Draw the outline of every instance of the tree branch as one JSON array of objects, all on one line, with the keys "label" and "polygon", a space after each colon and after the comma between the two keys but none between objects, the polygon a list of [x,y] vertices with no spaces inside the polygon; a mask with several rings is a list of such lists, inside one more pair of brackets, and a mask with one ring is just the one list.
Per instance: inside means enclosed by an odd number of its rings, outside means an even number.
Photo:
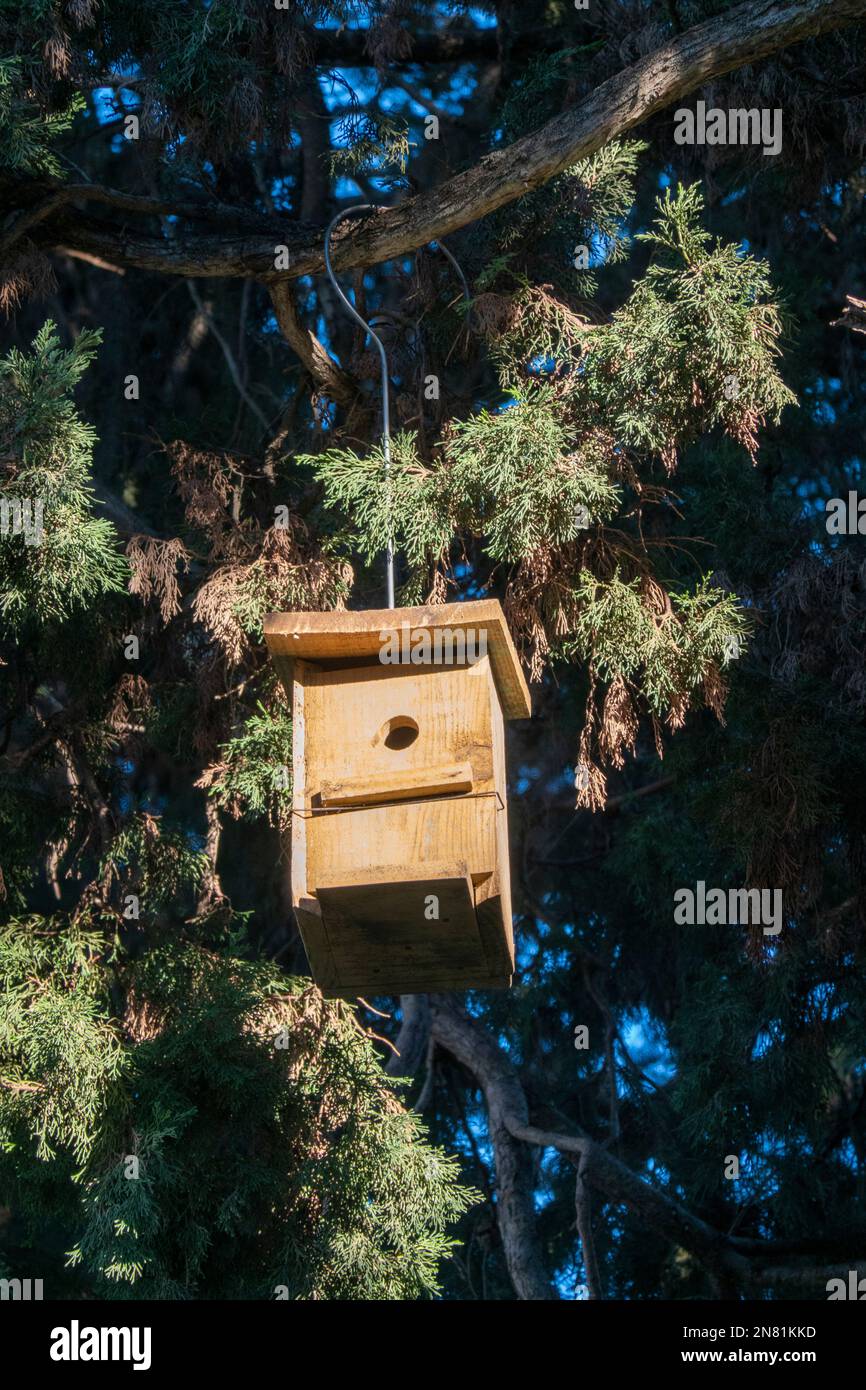
[{"label": "tree branch", "polygon": [[488,1109],[499,1193],[497,1212],[508,1269],[519,1298],[551,1297],[542,1291],[546,1280],[534,1226],[532,1181],[513,1149],[516,1141],[543,1148],[553,1148],[578,1162],[579,1179],[613,1203],[624,1205],[643,1223],[681,1249],[689,1251],[714,1276],[746,1288],[765,1287],[778,1283],[813,1289],[835,1275],[843,1277],[848,1268],[862,1269],[864,1261],[853,1257],[845,1266],[817,1266],[803,1259],[783,1265],[770,1263],[778,1258],[779,1242],[739,1239],[714,1229],[664,1192],[644,1181],[591,1137],[544,1131],[528,1123],[528,1104],[514,1064],[486,1031],[459,1011],[445,996],[431,996],[433,1038],[472,1073],[483,1090]]},{"label": "tree branch", "polygon": [[496,1213],[508,1271],[518,1297],[524,1300],[548,1300],[554,1297],[545,1268],[538,1237],[534,1197],[534,1173],[528,1150],[513,1137],[511,1125],[524,1125],[528,1119],[526,1099],[512,1064],[490,1036],[470,1022],[445,996],[433,995],[431,1001],[433,1038],[471,1071],[483,1088],[488,1108],[490,1137],[494,1152],[497,1186]]},{"label": "tree branch", "polygon": [[386,1070],[389,1074],[401,1077],[414,1077],[423,1064],[428,1052],[430,1033],[430,1008],[428,996],[421,994],[400,996],[402,1021],[395,1045],[397,1055],[389,1058],[386,1064]]},{"label": "tree branch", "polygon": [[[774,51],[866,17],[866,0],[750,0],[725,14],[695,26],[599,86],[588,98],[503,150],[496,151],[438,187],[345,227],[335,239],[334,263],[338,270],[373,264],[396,257],[469,224],[526,194],[615,138],[622,136],[663,108],[730,70],[758,61]],[[61,243],[122,265],[186,276],[253,276],[274,282],[323,271],[323,229],[284,228],[279,243],[288,246],[288,269],[275,270],[275,241],[271,235],[176,235],[169,241],[153,234],[130,233],[61,209],[34,229],[34,238],[47,246]]]},{"label": "tree branch", "polygon": [[198,313],[203,316],[210,331],[219,345],[234,385],[240,397],[259,421],[265,433],[269,432],[269,421],[246,388],[232,350],[209,309],[203,302],[195,285],[189,280],[187,284],[189,292]]},{"label": "tree branch", "polygon": [[352,378],[333,361],[320,341],[311,331],[303,326],[298,315],[291,285],[284,281],[270,284],[269,289],[278,324],[283,335],[313,378],[334,402],[349,408],[357,399],[357,388]]},{"label": "tree branch", "polygon": [[21,206],[7,221],[4,233],[0,240],[0,258],[7,254],[15,243],[41,223],[53,218],[56,213],[73,203],[92,202],[103,204],[116,210],[145,215],[182,217],[188,220],[221,223],[228,227],[247,227],[262,235],[270,222],[279,230],[279,222],[273,216],[269,218],[260,212],[210,200],[206,202],[178,202],[132,193],[95,183],[66,184],[56,179],[23,179],[6,174],[0,182],[6,203],[20,202]]},{"label": "tree branch", "polygon": [[582,1249],[584,1267],[589,1299],[596,1300],[603,1298],[601,1281],[592,1229],[592,1213],[590,1193],[585,1177],[585,1155],[579,1161],[576,1179],[575,1196],[576,1225]]}]

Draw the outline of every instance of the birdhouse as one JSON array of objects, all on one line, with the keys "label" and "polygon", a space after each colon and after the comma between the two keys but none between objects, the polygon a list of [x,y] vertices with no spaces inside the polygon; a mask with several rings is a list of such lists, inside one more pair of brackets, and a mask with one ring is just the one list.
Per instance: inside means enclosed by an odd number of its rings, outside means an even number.
[{"label": "birdhouse", "polygon": [[278,672],[293,702],[293,782],[291,866],[293,904],[315,981],[329,997],[509,987],[514,966],[508,846],[504,720],[531,715],[527,688],[499,601],[487,600],[438,606],[347,612],[269,614],[264,635]]}]

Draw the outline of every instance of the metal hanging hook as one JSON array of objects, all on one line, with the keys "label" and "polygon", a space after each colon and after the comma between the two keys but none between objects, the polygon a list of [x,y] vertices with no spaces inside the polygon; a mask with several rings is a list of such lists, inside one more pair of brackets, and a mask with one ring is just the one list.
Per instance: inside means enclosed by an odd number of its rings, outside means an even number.
[{"label": "metal hanging hook", "polygon": [[443,253],[454,269],[460,280],[464,296],[467,302],[471,300],[471,296],[465,274],[456,258],[447,246],[440,240],[430,243],[430,245],[435,246]]},{"label": "metal hanging hook", "polygon": [[[390,401],[388,367],[386,352],[381,340],[372,328],[357,311],[340,286],[333,271],[330,253],[330,239],[334,227],[345,217],[359,212],[374,210],[374,204],[356,204],[338,212],[331,221],[325,233],[324,256],[327,274],[339,298],[354,319],[374,341],[379,353],[381,364],[382,394],[382,439],[386,481],[390,474]],[[386,552],[386,573],[387,607],[391,609],[395,607],[394,562],[393,538],[389,530]]]},{"label": "metal hanging hook", "polygon": [[[332,219],[325,232],[324,245],[325,268],[333,288],[350,315],[364,330],[375,343],[380,356],[382,389],[382,439],[386,484],[391,470],[390,437],[390,393],[387,354],[383,343],[372,327],[358,312],[342,289],[334,273],[330,251],[330,240],[334,228],[342,219],[356,213],[376,210],[377,205],[364,203],[352,205],[338,212]],[[390,518],[389,514],[389,532],[386,542],[386,573],[387,607],[391,609],[395,608],[394,554],[393,537],[390,531]],[[450,249],[440,240],[434,243],[450,262],[460,279],[465,300],[469,301],[471,297],[467,281],[462,269]]]}]

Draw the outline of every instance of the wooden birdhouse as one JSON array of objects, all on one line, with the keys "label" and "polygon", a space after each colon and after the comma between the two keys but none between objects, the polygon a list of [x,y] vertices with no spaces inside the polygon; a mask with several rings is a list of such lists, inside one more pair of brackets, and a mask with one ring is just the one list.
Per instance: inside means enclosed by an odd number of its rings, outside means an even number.
[{"label": "wooden birdhouse", "polygon": [[509,875],[504,719],[530,717],[527,687],[498,601],[486,600],[439,606],[347,612],[269,614],[265,622],[265,638],[279,674],[293,701],[293,792],[291,850],[293,904],[315,980],[329,997],[508,987],[514,967]]}]

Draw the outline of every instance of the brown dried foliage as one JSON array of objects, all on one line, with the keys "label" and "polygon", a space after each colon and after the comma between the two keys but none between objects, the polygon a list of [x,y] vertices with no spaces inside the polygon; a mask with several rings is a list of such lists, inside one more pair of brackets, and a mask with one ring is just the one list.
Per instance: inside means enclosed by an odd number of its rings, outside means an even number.
[{"label": "brown dried foliage", "polygon": [[178,570],[189,571],[190,556],[180,538],[163,539],[137,534],[130,538],[126,550],[132,573],[128,586],[130,593],[141,598],[145,604],[156,603],[163,622],[167,623],[181,611],[181,597]]},{"label": "brown dried foliage", "polygon": [[27,239],[23,239],[16,248],[15,256],[0,272],[0,310],[7,316],[29,298],[44,298],[55,292],[57,285],[51,261]]}]

